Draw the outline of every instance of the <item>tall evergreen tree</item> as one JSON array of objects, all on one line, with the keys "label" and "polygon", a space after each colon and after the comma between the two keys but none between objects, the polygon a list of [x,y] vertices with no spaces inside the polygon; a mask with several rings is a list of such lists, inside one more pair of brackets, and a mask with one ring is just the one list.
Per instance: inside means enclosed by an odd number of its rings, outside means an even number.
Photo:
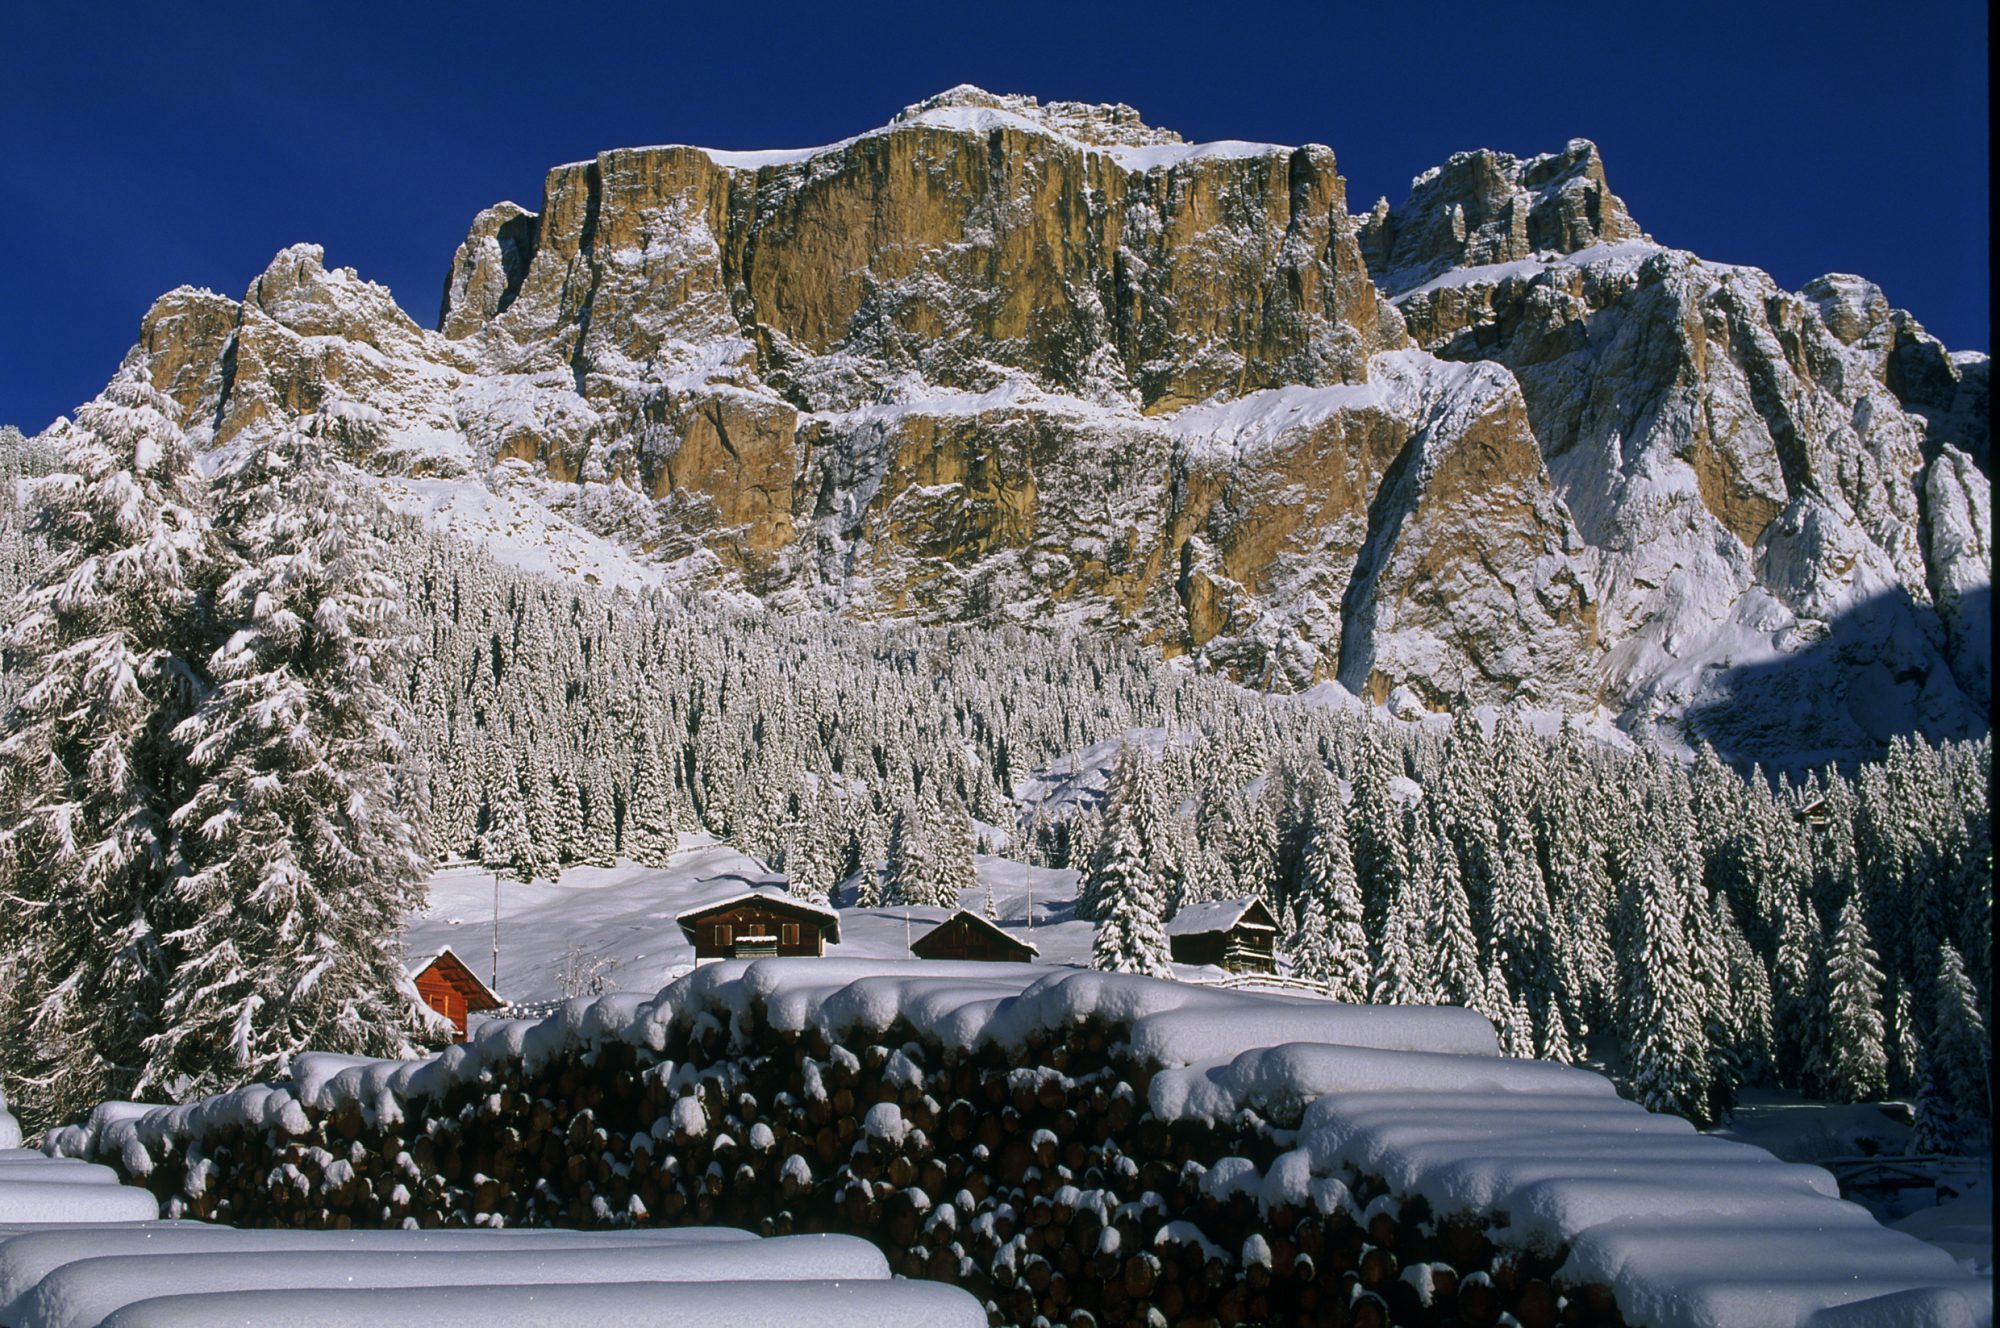
[{"label": "tall evergreen tree", "polygon": [[1627,1053],[1627,1076],[1636,1099],[1651,1110],[1677,1113],[1706,1124],[1708,1061],[1703,1026],[1704,997],[1696,985],[1694,966],[1683,929],[1686,884],[1674,876],[1657,841],[1640,844],[1622,887],[1630,954],[1621,991],[1621,1021]]},{"label": "tall evergreen tree", "polygon": [[1933,1058],[1943,1089],[1949,1096],[1961,1140],[1971,1150],[1990,1146],[1992,1117],[1990,1047],[1975,995],[1956,947],[1946,941],[1940,945],[1934,992]]},{"label": "tall evergreen tree", "polygon": [[216,506],[236,565],[216,597],[221,643],[209,661],[215,689],[176,732],[199,783],[173,817],[186,867],[172,888],[165,941],[171,965],[159,1029],[146,1041],[147,1064],[136,1088],[182,1098],[284,1073],[293,1054],[310,1049],[380,1056],[409,1055],[426,1036],[420,1003],[405,973],[398,927],[423,901],[426,866],[413,845],[414,819],[392,777],[411,721],[386,682],[411,647],[400,587],[383,569],[381,501],[343,481],[317,439],[290,431],[242,457],[216,479]]},{"label": "tall evergreen tree", "polygon": [[1829,999],[1829,1036],[1824,1073],[1827,1088],[1839,1101],[1854,1102],[1878,1100],[1887,1090],[1887,1061],[1881,1005],[1882,977],[1862,915],[1859,898],[1851,896],[1840,912],[1827,964]]},{"label": "tall evergreen tree", "polygon": [[1099,869],[1096,884],[1102,915],[1093,940],[1092,968],[1170,978],[1168,947],[1153,876],[1143,856],[1137,833],[1129,824],[1119,826],[1113,833]]},{"label": "tall evergreen tree", "polygon": [[1368,1001],[1371,970],[1368,940],[1364,928],[1362,902],[1351,858],[1344,812],[1337,792],[1330,785],[1313,801],[1308,843],[1303,864],[1302,894],[1318,934],[1307,978],[1324,983],[1332,1000],[1356,1003]]},{"label": "tall evergreen tree", "polygon": [[135,369],[124,372],[61,433],[58,470],[24,485],[48,562],[39,580],[14,602],[4,644],[14,669],[28,680],[0,729],[0,922],[0,966],[11,978],[0,996],[0,1040],[10,1048],[7,1090],[31,1129],[73,1115],[106,1096],[131,1096],[141,1076],[146,1039],[157,1031],[169,963],[159,937],[159,907],[173,867],[168,817],[183,791],[180,752],[170,734],[197,702],[203,682],[187,662],[200,628],[200,591],[214,557],[205,495],[192,450],[170,417],[174,408]]},{"label": "tall evergreen tree", "polygon": [[1156,841],[1161,838],[1161,819],[1153,761],[1144,748],[1129,742],[1118,747],[1099,833],[1092,852],[1083,859],[1083,871],[1079,881],[1077,916],[1086,920],[1102,920],[1108,900],[1101,890],[1115,878],[1110,860],[1121,834],[1131,839],[1131,853],[1143,872],[1157,914],[1164,908],[1164,883],[1157,869]]},{"label": "tall evergreen tree", "polygon": [[644,865],[664,864],[677,842],[671,788],[667,769],[655,734],[650,726],[642,724],[634,735],[635,750],[631,790],[622,825],[621,849],[624,856]]}]

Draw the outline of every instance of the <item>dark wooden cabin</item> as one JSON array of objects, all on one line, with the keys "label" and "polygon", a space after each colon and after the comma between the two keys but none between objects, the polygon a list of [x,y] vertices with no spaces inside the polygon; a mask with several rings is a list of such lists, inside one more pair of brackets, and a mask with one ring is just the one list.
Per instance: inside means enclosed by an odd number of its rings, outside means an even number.
[{"label": "dark wooden cabin", "polygon": [[911,943],[911,953],[920,959],[1010,962],[1032,962],[1040,953],[1033,944],[1008,934],[987,918],[961,908]]},{"label": "dark wooden cabin", "polygon": [[501,1007],[505,1003],[459,959],[448,946],[413,968],[412,979],[421,997],[430,1009],[450,1020],[456,1031],[456,1040],[462,1042],[467,1039],[469,1014]]},{"label": "dark wooden cabin", "polygon": [[839,917],[836,911],[775,891],[753,890],[681,913],[676,919],[686,938],[694,946],[697,964],[722,959],[747,959],[786,956],[822,956],[827,942],[839,942]]},{"label": "dark wooden cabin", "polygon": [[1276,973],[1276,922],[1260,898],[1244,898],[1188,905],[1180,910],[1166,928],[1173,961],[1185,964],[1219,966],[1231,972]]}]

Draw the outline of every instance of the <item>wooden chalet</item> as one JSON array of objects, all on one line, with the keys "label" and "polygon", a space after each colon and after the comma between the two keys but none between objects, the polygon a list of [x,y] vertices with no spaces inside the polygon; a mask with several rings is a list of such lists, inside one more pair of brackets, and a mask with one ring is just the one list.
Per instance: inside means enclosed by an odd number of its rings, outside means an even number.
[{"label": "wooden chalet", "polygon": [[1032,962],[1039,954],[1037,946],[1008,934],[992,921],[968,910],[960,909],[911,943],[911,953],[920,959],[1010,962]]},{"label": "wooden chalet", "polygon": [[419,994],[430,1009],[450,1020],[456,1031],[456,1040],[462,1042],[468,1037],[468,1015],[501,1007],[505,1003],[447,946],[428,959],[411,965],[411,976]]},{"label": "wooden chalet", "polygon": [[839,916],[833,909],[813,904],[776,890],[752,890],[683,912],[676,919],[685,937],[694,946],[697,964],[724,959],[748,959],[787,956],[823,956],[827,942],[839,942]]},{"label": "wooden chalet", "polygon": [[1188,905],[1180,910],[1166,928],[1173,961],[1191,965],[1214,965],[1236,973],[1276,973],[1276,922],[1261,899],[1248,897]]}]

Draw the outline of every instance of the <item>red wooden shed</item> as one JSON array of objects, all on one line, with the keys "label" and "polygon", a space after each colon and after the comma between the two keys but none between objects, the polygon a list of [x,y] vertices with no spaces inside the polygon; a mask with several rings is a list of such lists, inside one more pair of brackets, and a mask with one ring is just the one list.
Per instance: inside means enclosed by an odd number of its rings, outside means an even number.
[{"label": "red wooden shed", "polygon": [[504,1002],[461,961],[448,946],[427,960],[412,965],[412,979],[428,1007],[451,1021],[461,1042],[468,1037],[468,1014],[500,1007]]}]

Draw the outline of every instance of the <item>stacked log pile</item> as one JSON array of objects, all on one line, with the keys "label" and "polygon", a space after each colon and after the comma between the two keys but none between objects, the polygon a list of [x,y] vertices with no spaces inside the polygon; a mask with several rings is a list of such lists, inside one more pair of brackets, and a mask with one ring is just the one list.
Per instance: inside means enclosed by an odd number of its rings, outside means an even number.
[{"label": "stacked log pile", "polygon": [[1094,1016],[1009,1049],[942,1046],[902,1022],[849,1047],[816,1030],[772,1029],[754,1007],[731,1039],[713,1018],[676,1028],[661,1048],[615,1039],[571,1046],[539,1063],[501,1060],[441,1093],[295,1113],[259,1126],[222,1118],[104,1158],[151,1188],[168,1213],[245,1226],[362,1227],[733,1225],[768,1235],[839,1231],[875,1240],[899,1274],[957,1284],[984,1300],[993,1324],[1166,1324],[1495,1325],[1618,1325],[1624,1321],[1604,1288],[1557,1288],[1560,1256],[1496,1247],[1484,1222],[1433,1215],[1421,1200],[1401,1201],[1370,1176],[1318,1180],[1304,1196],[1263,1184],[1289,1132],[1246,1111],[1226,1124],[1160,1120],[1146,1106],[1154,1067],[1135,1059],[1116,1024]]}]

